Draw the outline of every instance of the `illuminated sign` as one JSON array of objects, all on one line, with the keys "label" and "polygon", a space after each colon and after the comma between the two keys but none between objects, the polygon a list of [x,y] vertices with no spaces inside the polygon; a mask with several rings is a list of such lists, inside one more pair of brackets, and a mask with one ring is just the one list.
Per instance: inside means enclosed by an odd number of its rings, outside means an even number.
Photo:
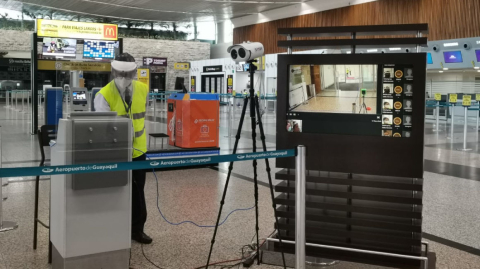
[{"label": "illuminated sign", "polygon": [[101,63],[99,62],[80,62],[62,61],[58,61],[38,60],[38,70],[59,70],[64,71],[75,70],[86,71],[107,72],[111,72],[111,64],[108,62]]},{"label": "illuminated sign", "polygon": [[85,39],[108,40],[118,40],[118,26],[113,24],[90,23],[84,22],[65,21],[53,20],[49,20],[37,19],[37,26],[36,30],[39,37],[55,37],[62,38]]}]

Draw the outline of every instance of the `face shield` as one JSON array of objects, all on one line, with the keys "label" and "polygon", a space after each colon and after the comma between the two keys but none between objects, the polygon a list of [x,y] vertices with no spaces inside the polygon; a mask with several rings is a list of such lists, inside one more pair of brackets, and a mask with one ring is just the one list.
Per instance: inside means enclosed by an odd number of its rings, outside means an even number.
[{"label": "face shield", "polygon": [[112,75],[115,81],[115,83],[118,89],[122,92],[132,84],[133,79],[135,79],[137,74],[137,66],[135,62],[127,62],[114,60],[111,65],[112,67]]}]

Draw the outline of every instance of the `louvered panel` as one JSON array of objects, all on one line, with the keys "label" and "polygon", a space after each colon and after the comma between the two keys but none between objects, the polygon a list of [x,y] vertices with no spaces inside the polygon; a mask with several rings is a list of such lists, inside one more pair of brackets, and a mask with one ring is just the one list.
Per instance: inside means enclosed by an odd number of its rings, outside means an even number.
[{"label": "louvered panel", "polygon": [[[316,171],[308,171],[306,177],[306,238],[308,243],[322,244],[417,256],[421,254],[422,214],[423,180],[419,179],[339,173]],[[281,220],[278,227],[284,239],[295,240],[295,169],[283,169],[275,174],[275,178],[280,181],[275,187],[276,191],[280,193],[275,199],[277,206],[276,211]],[[366,257],[357,257],[353,255],[342,256],[341,252],[331,252],[325,249],[309,248],[310,255],[320,257],[337,257],[343,260],[360,261]],[[377,263],[390,262],[378,256],[371,256],[367,263]],[[406,260],[399,260],[398,264],[417,267],[419,263]],[[292,250],[291,246],[284,246],[284,250],[288,252]],[[280,250],[277,243],[276,250]]]}]

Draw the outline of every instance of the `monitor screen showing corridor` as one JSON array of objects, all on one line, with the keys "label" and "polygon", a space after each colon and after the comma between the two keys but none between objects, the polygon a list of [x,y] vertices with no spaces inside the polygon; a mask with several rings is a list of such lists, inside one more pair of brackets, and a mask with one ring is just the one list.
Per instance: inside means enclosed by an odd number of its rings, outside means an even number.
[{"label": "monitor screen showing corridor", "polygon": [[377,114],[377,81],[378,65],[290,65],[289,94],[289,111],[294,112],[311,112],[363,114]]}]

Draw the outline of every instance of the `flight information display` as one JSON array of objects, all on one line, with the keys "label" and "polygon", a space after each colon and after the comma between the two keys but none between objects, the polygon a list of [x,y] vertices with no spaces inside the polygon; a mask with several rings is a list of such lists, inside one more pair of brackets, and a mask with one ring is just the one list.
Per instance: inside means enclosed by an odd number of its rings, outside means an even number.
[{"label": "flight information display", "polygon": [[114,59],[115,55],[115,51],[119,46],[119,45],[118,41],[105,41],[89,40],[85,40],[84,43],[84,50],[83,57],[88,58],[101,58]]}]

